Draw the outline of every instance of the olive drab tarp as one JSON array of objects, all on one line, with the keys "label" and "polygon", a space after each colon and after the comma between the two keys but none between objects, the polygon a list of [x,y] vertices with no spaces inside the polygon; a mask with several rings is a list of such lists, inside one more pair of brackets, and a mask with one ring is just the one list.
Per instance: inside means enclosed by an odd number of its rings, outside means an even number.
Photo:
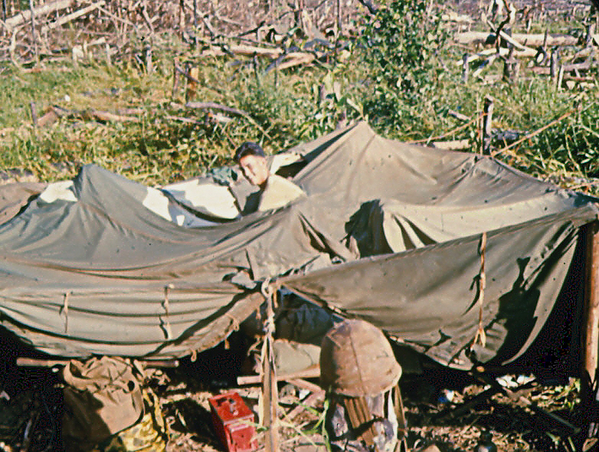
[{"label": "olive drab tarp", "polygon": [[[265,278],[312,301],[369,321],[441,363],[468,368],[473,362],[510,361],[525,353],[546,324],[558,302],[568,295],[573,311],[580,305],[580,292],[567,287],[582,284],[583,264],[576,252],[580,227],[598,217],[594,199],[529,177],[489,157],[409,145],[379,137],[363,122],[290,150],[303,160],[280,168],[278,173],[292,178],[308,196],[280,209],[243,216],[231,214],[231,199],[223,216],[203,205],[201,196],[192,197],[173,187],[163,187],[172,219],[147,207],[150,189],[92,165],[84,167],[63,196],[38,197],[21,213],[0,227],[0,323],[36,348],[54,355],[82,358],[93,354],[157,357],[179,356],[214,346],[261,304],[260,285]],[[215,193],[234,193],[241,209],[250,187],[242,178],[231,178],[231,192],[213,174],[199,179],[198,187],[210,187]],[[487,344],[474,340],[478,330],[480,308]],[[481,304],[481,273],[486,281]],[[215,200],[212,195],[205,197],[206,205]],[[481,272],[481,255],[484,251],[485,265]],[[237,174],[229,168],[221,174]]]}]

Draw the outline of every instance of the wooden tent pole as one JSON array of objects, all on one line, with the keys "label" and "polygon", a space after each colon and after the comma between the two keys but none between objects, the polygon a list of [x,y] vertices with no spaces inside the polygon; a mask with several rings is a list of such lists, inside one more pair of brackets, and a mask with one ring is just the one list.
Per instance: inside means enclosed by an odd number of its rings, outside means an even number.
[{"label": "wooden tent pole", "polygon": [[274,314],[274,299],[277,289],[270,285],[270,280],[265,280],[262,285],[261,291],[266,300],[266,309],[265,332],[264,342],[262,352],[262,377],[263,381],[261,399],[260,420],[263,426],[267,428],[265,439],[265,452],[278,452],[278,418],[277,414],[278,398],[277,378],[276,371],[274,351],[274,335],[275,331]]},{"label": "wooden tent pole", "polygon": [[[583,406],[590,407],[594,402],[595,397],[594,390],[597,384],[596,380],[598,363],[599,343],[599,221],[594,221],[585,226],[586,256],[586,266],[584,300],[582,339],[583,350],[581,392],[581,401]],[[595,419],[590,419],[590,423],[596,423]]]}]

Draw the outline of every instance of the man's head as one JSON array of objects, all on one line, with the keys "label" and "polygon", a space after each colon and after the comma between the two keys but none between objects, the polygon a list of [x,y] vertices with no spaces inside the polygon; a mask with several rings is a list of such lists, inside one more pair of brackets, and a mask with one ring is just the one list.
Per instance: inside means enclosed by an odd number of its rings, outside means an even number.
[{"label": "man's head", "polygon": [[245,142],[236,150],[235,157],[236,162],[238,163],[244,175],[252,185],[260,186],[262,188],[264,187],[270,174],[267,161],[263,150],[258,144],[251,142]]}]

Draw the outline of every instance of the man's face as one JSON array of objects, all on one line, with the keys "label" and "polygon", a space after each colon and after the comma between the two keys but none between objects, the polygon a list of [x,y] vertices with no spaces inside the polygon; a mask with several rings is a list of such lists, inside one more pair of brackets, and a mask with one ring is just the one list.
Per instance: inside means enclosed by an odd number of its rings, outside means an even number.
[{"label": "man's face", "polygon": [[266,159],[264,157],[253,155],[246,155],[239,160],[239,164],[244,175],[251,184],[253,185],[262,187],[266,182],[269,175],[269,171]]}]

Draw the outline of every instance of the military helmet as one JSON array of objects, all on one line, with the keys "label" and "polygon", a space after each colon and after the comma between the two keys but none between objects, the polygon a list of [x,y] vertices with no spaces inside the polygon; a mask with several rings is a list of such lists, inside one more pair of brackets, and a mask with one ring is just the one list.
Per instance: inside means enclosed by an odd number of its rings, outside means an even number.
[{"label": "military helmet", "polygon": [[401,375],[401,368],[395,358],[390,344],[383,332],[368,322],[361,320],[345,320],[329,330],[323,339],[321,346],[320,359],[320,370],[321,385],[328,391],[350,397],[372,396],[388,390],[396,385]]}]

